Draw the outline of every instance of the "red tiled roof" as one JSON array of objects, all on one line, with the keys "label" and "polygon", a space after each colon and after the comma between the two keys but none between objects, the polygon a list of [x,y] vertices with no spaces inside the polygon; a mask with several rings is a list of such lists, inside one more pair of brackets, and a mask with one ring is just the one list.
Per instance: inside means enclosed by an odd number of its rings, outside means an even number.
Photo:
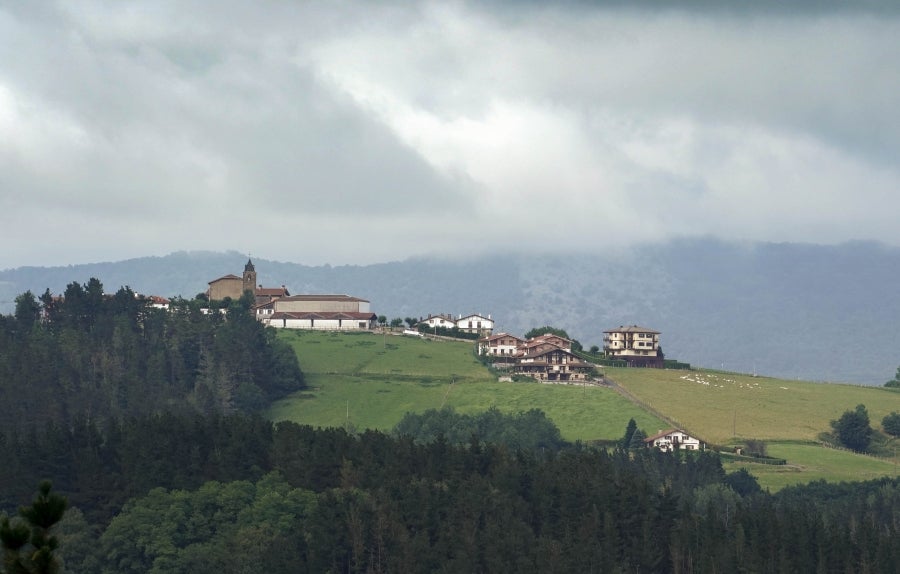
[{"label": "red tiled roof", "polygon": [[669,434],[677,432],[688,435],[679,429],[671,428],[660,432],[656,434],[645,439],[644,442],[651,442],[655,440],[663,437]]},{"label": "red tiled roof", "polygon": [[337,320],[335,319],[354,320],[370,320],[377,319],[377,315],[373,313],[357,312],[276,312],[269,317],[274,320],[287,319],[301,320],[306,319]]},{"label": "red tiled roof", "polygon": [[524,340],[519,337],[514,336],[504,332],[479,339],[479,342],[488,342],[502,338],[511,338],[517,340],[515,341],[524,342]]},{"label": "red tiled roof", "polygon": [[661,334],[660,332],[652,329],[635,325],[629,326],[622,326],[613,329],[605,330],[604,333],[640,333]]},{"label": "red tiled roof", "polygon": [[260,296],[280,296],[289,295],[288,290],[284,287],[270,288],[266,288],[260,287],[255,290],[255,295]]},{"label": "red tiled roof", "polygon": [[236,279],[238,280],[242,280],[242,278],[232,274],[229,274],[222,277],[212,280],[207,284],[211,284],[222,280],[232,280]]},{"label": "red tiled roof", "polygon": [[282,298],[282,301],[341,301],[364,302],[368,303],[370,301],[367,300],[347,295],[328,294],[314,295],[304,294],[306,295],[296,295]]}]

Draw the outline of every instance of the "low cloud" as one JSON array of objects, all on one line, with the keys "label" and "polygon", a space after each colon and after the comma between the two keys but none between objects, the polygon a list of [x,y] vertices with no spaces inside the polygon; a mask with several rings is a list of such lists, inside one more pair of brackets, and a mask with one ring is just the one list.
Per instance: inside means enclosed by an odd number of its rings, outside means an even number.
[{"label": "low cloud", "polygon": [[432,253],[455,255],[487,251],[599,249],[697,234],[752,240],[824,242],[872,239],[900,245],[900,234],[888,216],[900,207],[900,174],[893,158],[900,156],[900,115],[892,96],[900,91],[900,74],[891,57],[900,50],[900,14],[874,2],[855,10],[839,5],[723,4],[681,3],[666,11],[629,3],[509,4],[423,3],[412,6],[348,3],[253,6],[224,2],[213,12],[204,3],[95,3],[62,8],[44,2],[0,9],[0,100],[0,223],[17,245],[0,256],[0,267],[106,260],[188,249],[237,249],[304,263],[365,263]]}]

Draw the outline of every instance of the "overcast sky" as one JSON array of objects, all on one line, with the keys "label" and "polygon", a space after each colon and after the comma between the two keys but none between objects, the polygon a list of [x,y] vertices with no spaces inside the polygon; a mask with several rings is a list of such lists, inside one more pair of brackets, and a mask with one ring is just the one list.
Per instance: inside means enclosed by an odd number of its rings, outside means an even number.
[{"label": "overcast sky", "polygon": [[866,238],[900,246],[900,12],[874,1],[864,9],[829,7],[827,2],[753,3],[754,8],[729,8],[727,2],[560,3],[548,8],[537,2],[166,2],[28,2],[0,1],[0,268],[107,261],[186,250],[238,250],[258,257],[310,264],[372,263],[429,254],[459,255],[501,251],[603,250],[697,234],[729,239],[829,243]]}]

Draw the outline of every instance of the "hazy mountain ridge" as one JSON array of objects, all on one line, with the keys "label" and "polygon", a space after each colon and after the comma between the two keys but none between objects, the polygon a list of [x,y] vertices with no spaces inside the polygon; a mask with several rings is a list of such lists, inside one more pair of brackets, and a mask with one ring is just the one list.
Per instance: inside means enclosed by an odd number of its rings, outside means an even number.
[{"label": "hazy mountain ridge", "polygon": [[[662,330],[662,345],[666,355],[699,365],[792,378],[879,384],[892,377],[900,360],[900,330],[895,323],[900,314],[900,249],[872,243],[852,243],[835,246],[795,244],[729,243],[700,238],[644,247],[612,255],[489,256],[464,261],[423,258],[363,266],[310,266],[253,258],[261,285],[286,285],[292,293],[345,293],[370,299],[373,311],[390,317],[422,316],[439,312],[492,314],[501,329],[520,335],[532,327],[548,324],[564,328],[585,345],[602,345],[602,330],[622,324],[636,323]],[[14,296],[24,291],[61,293],[69,282],[98,277],[109,292],[125,284],[140,293],[190,297],[205,290],[209,280],[241,271],[248,256],[239,253],[181,252],[161,257],[149,257],[116,262],[45,268],[29,267],[0,271],[0,310],[12,312]]]}]

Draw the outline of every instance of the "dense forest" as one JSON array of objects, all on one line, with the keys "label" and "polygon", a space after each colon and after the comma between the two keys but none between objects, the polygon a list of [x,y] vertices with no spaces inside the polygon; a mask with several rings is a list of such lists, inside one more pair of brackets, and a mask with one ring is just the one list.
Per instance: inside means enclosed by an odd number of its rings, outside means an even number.
[{"label": "dense forest", "polygon": [[80,419],[103,422],[107,420],[156,413],[192,411],[210,413],[252,412],[266,407],[271,401],[303,387],[303,376],[292,349],[261,326],[248,311],[253,297],[231,302],[219,313],[204,313],[198,301],[174,300],[170,310],[157,309],[125,286],[112,295],[105,294],[101,283],[96,278],[83,285],[73,281],[60,298],[47,291],[37,299],[30,291],[17,297],[14,316],[0,316],[0,429],[21,430],[50,423],[68,425]]},{"label": "dense forest", "polygon": [[4,506],[27,501],[38,477],[53,479],[55,489],[69,498],[71,507],[56,529],[64,572],[576,572],[893,572],[900,557],[900,481],[888,479],[859,484],[813,484],[769,494],[762,491],[744,470],[726,476],[715,453],[661,453],[654,450],[598,449],[576,444],[560,449],[524,450],[473,440],[460,446],[440,438],[423,444],[412,437],[369,431],[354,435],[342,429],[317,429],[286,422],[275,424],[247,415],[218,416],[182,414],[133,418],[106,428],[82,427],[39,432],[19,440],[3,436],[1,492],[15,494],[19,500],[5,499]]},{"label": "dense forest", "polygon": [[108,297],[94,279],[86,285],[71,284],[62,298],[25,294],[17,299],[16,315],[0,318],[0,517],[3,525],[21,526],[29,513],[9,520],[50,479],[54,492],[68,499],[68,510],[53,527],[54,553],[64,573],[403,572],[893,572],[900,561],[900,482],[893,479],[851,484],[816,483],[767,494],[745,470],[726,475],[716,453],[661,452],[629,446],[627,439],[610,449],[562,442],[557,428],[539,411],[464,415],[445,410],[407,416],[392,433],[313,428],[289,422],[272,423],[259,415],[266,403],[304,384],[295,356],[252,318],[247,300],[231,302],[225,314],[204,314],[194,302],[178,301],[170,312],[158,311],[125,288]]}]

